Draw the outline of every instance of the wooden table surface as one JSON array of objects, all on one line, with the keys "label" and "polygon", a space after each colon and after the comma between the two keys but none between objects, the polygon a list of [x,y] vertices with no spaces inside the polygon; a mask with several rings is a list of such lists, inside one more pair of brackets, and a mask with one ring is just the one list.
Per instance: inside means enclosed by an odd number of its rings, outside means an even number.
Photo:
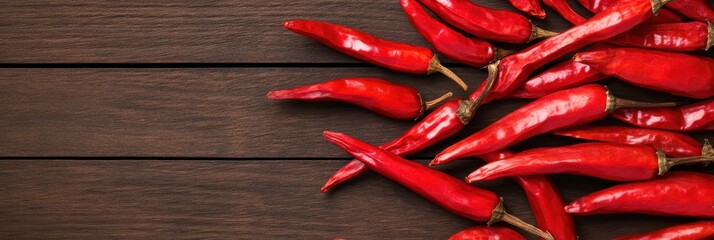
[{"label": "wooden table surface", "polygon": [[[322,130],[342,131],[376,145],[387,142],[408,128],[413,122],[388,120],[360,108],[336,103],[270,102],[264,96],[270,90],[320,82],[333,78],[353,76],[375,76],[415,86],[429,99],[449,90],[462,96],[466,94],[441,75],[422,76],[398,73],[359,62],[282,28],[281,21],[300,18],[326,20],[358,28],[384,38],[428,46],[408,22],[396,1],[342,0],[291,1],[269,0],[143,1],[0,1],[0,170],[0,239],[330,239],[338,236],[350,239],[443,239],[468,226],[479,224],[449,213],[391,181],[370,172],[326,195],[317,191],[327,178],[351,158],[321,138]],[[640,232],[695,220],[691,218],[620,214],[575,218],[580,239],[605,239],[620,235]],[[424,164],[446,146],[472,133],[528,102],[523,100],[505,100],[483,106],[471,126],[451,139],[410,157]],[[533,224],[534,220],[520,187],[508,179],[477,184],[505,196],[507,210]],[[616,183],[562,174],[551,177],[568,201]],[[616,94],[633,99],[658,101],[687,99],[637,88],[611,79],[607,83]],[[516,146],[514,150],[577,143],[569,138],[541,135]],[[485,78],[485,72],[446,60],[448,65],[474,88]],[[461,178],[483,163],[472,158],[437,168]],[[532,21],[543,28],[562,31],[570,25],[548,8],[548,21]],[[512,9],[504,0],[484,0],[476,2],[493,8]],[[696,139],[714,138],[713,131],[692,133]],[[619,124],[610,118],[597,124]],[[585,13],[581,7],[572,2],[578,12]],[[702,171],[714,173],[712,166]]]}]

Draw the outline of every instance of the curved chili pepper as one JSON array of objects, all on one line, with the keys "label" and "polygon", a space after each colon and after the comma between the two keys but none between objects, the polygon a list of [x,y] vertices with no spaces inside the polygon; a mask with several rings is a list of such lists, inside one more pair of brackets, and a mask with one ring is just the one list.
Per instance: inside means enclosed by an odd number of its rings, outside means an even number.
[{"label": "curved chili pepper", "polygon": [[714,99],[710,99],[705,101],[675,108],[654,108],[650,109],[628,108],[618,109],[610,115],[619,120],[639,127],[683,131],[714,130]]},{"label": "curved chili pepper", "polygon": [[[531,73],[546,64],[573,51],[595,42],[604,40],[615,36],[630,29],[643,22],[656,13],[661,6],[669,0],[630,0],[626,1],[619,1],[611,7],[593,16],[585,22],[555,36],[541,41],[517,53],[504,57],[497,68],[498,76],[495,80],[496,84],[491,92],[483,92],[489,95],[489,99],[496,99],[508,96],[511,92],[520,87]],[[469,96],[473,98],[482,94],[481,88]]]},{"label": "curved chili pepper", "polygon": [[562,16],[566,20],[575,25],[579,24],[586,21],[586,19],[574,11],[566,0],[542,0],[546,5],[554,10]]},{"label": "curved chili pepper", "polygon": [[534,149],[522,152],[506,159],[486,164],[469,175],[466,180],[471,182],[496,179],[503,177],[525,176],[539,174],[569,173],[575,175],[581,175],[616,181],[633,181],[650,179],[663,174],[674,165],[714,161],[714,149],[706,140],[700,157],[670,158],[666,157],[664,153],[650,146],[644,145],[629,145],[606,143],[585,143],[566,146]]},{"label": "curved chili pepper", "polygon": [[[553,235],[554,238],[560,240],[577,240],[574,222],[571,216],[565,212],[563,208],[564,204],[561,196],[556,188],[546,176],[536,175],[528,176],[514,177],[513,179],[524,189],[527,199],[536,219],[537,226]],[[478,157],[488,162],[494,162],[511,156],[514,154],[509,151],[500,151],[479,156]]]},{"label": "curved chili pepper", "polygon": [[545,19],[546,15],[545,11],[542,8],[540,4],[537,0],[508,0],[511,5],[518,10],[538,19]]},{"label": "curved chili pepper", "polygon": [[714,59],[685,54],[634,48],[610,48],[593,51],[577,53],[574,57],[574,61],[583,63],[591,66],[604,74],[613,76],[641,87],[668,92],[677,95],[695,98],[708,98],[714,96]]},{"label": "curved chili pepper", "polygon": [[639,234],[619,237],[614,238],[613,240],[653,240],[657,239],[678,240],[707,240],[714,239],[714,221],[700,221],[691,223],[677,225],[669,227],[646,233]]},{"label": "curved chili pepper", "polygon": [[678,0],[670,2],[672,4],[667,4],[667,8],[668,8],[688,18],[704,22],[714,20],[714,10],[706,0]]},{"label": "curved chili pepper", "polygon": [[648,145],[661,150],[668,156],[675,157],[689,157],[701,155],[702,144],[693,138],[687,135],[675,132],[660,130],[627,127],[613,126],[584,126],[561,130],[554,131],[554,135],[567,136],[575,138],[614,143],[636,145]]},{"label": "curved chili pepper", "polygon": [[536,39],[553,36],[558,33],[551,32],[540,28],[534,25],[525,17],[519,14],[513,12],[488,8],[477,5],[468,0],[418,0],[446,22],[468,33],[480,38],[509,43],[522,43],[529,42]]},{"label": "curved chili pepper", "polygon": [[277,100],[289,99],[293,100],[314,101],[335,101],[346,102],[361,106],[384,116],[396,119],[415,119],[421,117],[425,111],[445,100],[452,95],[450,91],[439,98],[425,103],[417,90],[407,85],[399,84],[376,78],[342,78],[316,84],[303,86],[291,89],[270,91],[266,96],[270,99]]},{"label": "curved chili pepper", "polygon": [[450,70],[442,65],[437,57],[432,51],[427,48],[394,41],[385,40],[361,31],[336,24],[325,22],[310,20],[295,20],[283,22],[283,26],[289,30],[313,39],[318,41],[331,48],[358,59],[372,63],[376,65],[397,71],[419,74],[430,74],[434,72],[439,72],[445,75],[457,83],[466,91],[467,85],[455,74]]},{"label": "curved chili pepper", "polygon": [[550,234],[524,222],[516,217],[507,213],[504,208],[502,200],[493,192],[472,186],[449,175],[429,168],[415,162],[409,161],[379,148],[360,141],[344,134],[326,131],[323,134],[325,138],[350,154],[378,173],[399,183],[432,202],[452,212],[475,221],[492,223],[503,221],[546,239],[554,239]]},{"label": "curved chili pepper", "polygon": [[635,102],[617,98],[609,94],[607,88],[594,84],[589,84],[571,89],[556,92],[542,97],[518,109],[479,131],[449,147],[437,155],[430,165],[437,165],[449,162],[459,158],[484,154],[506,148],[533,136],[553,131],[558,129],[583,125],[606,117],[608,112],[621,107],[637,105],[651,107],[661,105],[673,106],[672,102],[659,104]]},{"label": "curved chili pepper", "polygon": [[519,88],[509,95],[509,97],[532,99],[541,97],[554,92],[574,87],[581,85],[606,79],[608,76],[601,73],[588,65],[568,60],[552,67],[531,78],[525,82],[523,86]]},{"label": "curved chili pepper", "polygon": [[494,225],[490,226],[480,226],[472,227],[462,230],[451,236],[448,240],[527,240],[522,235],[515,231],[505,227]]},{"label": "curved chili pepper", "polygon": [[565,207],[567,213],[578,215],[625,213],[640,213],[662,215],[708,217],[714,217],[714,187],[714,176],[702,173],[681,171],[675,171],[667,174],[662,177],[646,181],[627,183],[604,189],[577,199]]},{"label": "curved chili pepper", "polygon": [[[683,22],[682,17],[670,10],[666,9],[660,9],[657,15],[652,17],[643,23],[646,24],[671,23]],[[618,1],[619,0],[578,0],[579,3],[589,11],[593,13],[597,13],[604,10]]]},{"label": "curved chili pepper", "polygon": [[480,39],[467,37],[445,25],[433,18],[414,0],[400,0],[401,5],[411,23],[422,36],[439,52],[449,58],[472,66],[481,67],[495,60],[499,59],[510,52],[498,49],[490,43]]},{"label": "curved chili pepper", "polygon": [[714,43],[714,27],[711,23],[693,22],[685,23],[672,23],[644,25],[633,28],[629,31],[612,38],[607,41],[610,43],[625,46],[671,51],[695,51],[708,50]]}]

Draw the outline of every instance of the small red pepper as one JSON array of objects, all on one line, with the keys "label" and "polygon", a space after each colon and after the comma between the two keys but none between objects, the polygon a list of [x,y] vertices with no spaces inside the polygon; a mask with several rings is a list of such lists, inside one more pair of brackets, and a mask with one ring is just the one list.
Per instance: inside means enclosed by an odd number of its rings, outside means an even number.
[{"label": "small red pepper", "polygon": [[429,168],[415,162],[409,161],[381,149],[340,133],[325,131],[323,134],[325,138],[355,157],[376,172],[399,183],[432,202],[452,212],[475,221],[492,223],[503,221],[546,239],[554,239],[551,235],[507,213],[503,206],[503,201],[493,192],[472,186],[449,175]]},{"label": "small red pepper", "polygon": [[685,131],[714,130],[714,99],[704,101],[675,108],[654,108],[650,109],[628,108],[619,109],[610,114],[615,118],[632,125],[646,128],[667,129],[665,130]]},{"label": "small red pepper", "polygon": [[434,72],[439,72],[445,75],[457,83],[465,90],[467,86],[459,77],[450,70],[442,65],[437,57],[431,50],[427,48],[394,41],[385,40],[361,31],[336,24],[318,21],[307,20],[284,21],[283,26],[289,30],[321,42],[327,46],[353,57],[380,66],[397,71],[419,74],[430,74]]},{"label": "small red pepper", "polygon": [[557,12],[566,20],[575,25],[577,25],[587,20],[572,9],[569,4],[567,0],[542,0],[545,4]]},{"label": "small red pepper", "polygon": [[471,227],[463,230],[451,236],[448,240],[527,240],[522,235],[515,231],[505,227],[494,225],[490,226],[481,226]]},{"label": "small red pepper", "polygon": [[468,33],[480,38],[509,43],[522,43],[529,42],[536,39],[553,36],[557,33],[544,30],[534,25],[525,17],[519,14],[513,12],[488,8],[477,5],[468,0],[418,0],[446,22]]},{"label": "small red pepper", "polygon": [[614,126],[585,126],[555,131],[554,135],[567,136],[575,138],[614,143],[636,145],[648,145],[661,150],[668,156],[675,157],[691,157],[701,155],[702,144],[693,138],[687,135],[675,132],[660,130],[638,128]]},{"label": "small red pepper", "polygon": [[711,23],[693,22],[687,22],[685,23],[670,23],[642,25],[634,28],[629,31],[608,40],[608,43],[616,44],[622,46],[627,46],[669,51],[695,51],[708,50],[714,43],[714,27]]},{"label": "small red pepper", "polygon": [[440,53],[449,58],[476,67],[481,67],[504,56],[511,52],[498,49],[488,42],[481,39],[467,37],[433,18],[414,0],[401,0],[400,3],[408,18],[417,31]]},{"label": "small red pepper", "polygon": [[691,223],[677,225],[669,227],[646,233],[639,234],[619,237],[614,238],[613,240],[653,240],[657,239],[678,240],[709,240],[714,239],[714,221],[700,221]]},{"label": "small red pepper", "polygon": [[538,19],[545,19],[546,15],[545,11],[542,8],[540,4],[537,0],[508,0],[511,5],[518,10]]},{"label": "small red pepper", "polygon": [[677,95],[700,99],[714,97],[714,59],[686,54],[634,48],[609,48],[592,51],[578,53],[573,57],[574,61],[589,65],[606,75],[613,76],[638,86],[666,92]]},{"label": "small red pepper", "polygon": [[522,86],[509,95],[509,97],[522,98],[529,99],[538,98],[557,91],[563,90],[581,85],[606,79],[608,76],[601,73],[588,65],[569,60],[558,64],[542,72],[526,81]]},{"label": "small red pepper", "polygon": [[558,129],[583,125],[606,117],[608,113],[617,108],[628,106],[643,106],[652,107],[662,105],[672,107],[673,103],[642,103],[617,98],[609,94],[607,88],[594,84],[590,84],[570,89],[556,92],[542,97],[518,109],[479,131],[449,147],[437,155],[430,165],[437,165],[449,162],[459,158],[484,154],[500,150],[511,146],[533,136],[553,131]]},{"label": "small red pepper", "polygon": [[688,18],[704,22],[714,20],[714,10],[706,0],[676,0],[666,5],[666,7]]},{"label": "small red pepper", "polygon": [[506,159],[486,164],[469,175],[466,180],[471,182],[495,179],[505,177],[523,176],[539,174],[569,173],[569,174],[595,177],[608,180],[619,181],[634,181],[650,179],[667,172],[672,166],[684,164],[714,161],[714,149],[706,140],[700,157],[670,158],[666,157],[664,153],[650,146],[642,145],[629,145],[606,143],[584,143],[567,146],[534,149],[522,152]]},{"label": "small red pepper", "polygon": [[267,95],[268,99],[278,100],[287,99],[309,101],[335,101],[346,102],[361,106],[384,116],[396,119],[415,119],[421,117],[425,111],[445,100],[452,95],[450,91],[439,98],[425,103],[417,90],[407,85],[399,84],[376,78],[342,78],[321,83],[299,87],[291,89],[270,91]]},{"label": "small red pepper", "polygon": [[702,173],[681,171],[675,171],[667,174],[662,177],[646,181],[627,183],[604,189],[577,199],[565,207],[567,213],[578,215],[625,213],[640,213],[660,215],[705,217],[712,218],[714,215],[714,176]]}]

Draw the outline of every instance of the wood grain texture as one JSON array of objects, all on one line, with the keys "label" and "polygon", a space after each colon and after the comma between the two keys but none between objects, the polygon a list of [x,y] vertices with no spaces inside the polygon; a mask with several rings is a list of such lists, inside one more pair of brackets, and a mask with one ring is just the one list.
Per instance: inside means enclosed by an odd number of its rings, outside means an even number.
[{"label": "wood grain texture", "polygon": [[[338,236],[353,239],[443,239],[466,227],[478,224],[452,214],[432,204],[386,178],[370,173],[328,195],[321,195],[318,190],[320,184],[335,169],[346,161],[306,160],[294,161],[105,161],[37,160],[33,161],[0,161],[0,239],[264,239],[331,239]],[[690,218],[679,218],[624,214],[576,218],[580,239],[609,239],[615,236],[639,232],[695,220]],[[530,222],[534,221],[521,189],[509,179],[480,184],[485,188],[493,190],[504,197],[508,211]],[[613,183],[587,178],[556,176],[552,177],[568,201],[592,191],[608,186]],[[462,178],[476,162],[461,162],[442,170]]]}]

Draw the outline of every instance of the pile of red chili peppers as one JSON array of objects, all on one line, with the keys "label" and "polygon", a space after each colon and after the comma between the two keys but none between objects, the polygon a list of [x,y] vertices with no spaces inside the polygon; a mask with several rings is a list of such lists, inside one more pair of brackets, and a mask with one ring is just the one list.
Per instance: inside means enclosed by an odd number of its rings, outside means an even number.
[{"label": "pile of red chili peppers", "polygon": [[[431,101],[424,101],[417,89],[378,78],[349,76],[337,79],[315,79],[323,82],[268,92],[268,98],[310,101],[337,101],[355,104],[392,119],[417,119],[416,124],[390,142],[374,146],[341,133],[324,131],[325,138],[355,157],[330,177],[320,191],[326,192],[368,170],[372,170],[403,185],[428,200],[456,214],[480,223],[453,235],[450,239],[526,239],[503,222],[544,239],[578,240],[573,215],[628,213],[714,218],[714,175],[691,171],[691,168],[703,168],[714,160],[714,149],[707,139],[694,139],[688,133],[701,131],[711,137],[714,129],[714,59],[691,53],[708,50],[714,43],[714,9],[704,0],[578,0],[593,16],[587,18],[575,13],[566,0],[543,1],[575,26],[560,33],[544,30],[519,13],[481,6],[469,0],[399,0],[406,18],[433,48],[448,59],[488,70],[488,78],[470,95],[450,100],[451,92]],[[284,27],[352,57],[392,70],[417,74],[442,73],[466,89],[466,83],[442,64],[435,52],[425,47],[389,40],[338,24],[312,20],[284,21]],[[527,104],[443,150],[430,162],[432,166],[474,156],[487,162],[463,180],[402,157],[421,151],[461,131],[476,115],[480,105],[506,98],[534,99]],[[507,213],[509,200],[469,183],[511,176],[524,190],[537,221],[533,225]],[[615,181],[613,185],[565,204],[556,186],[546,175],[567,173]],[[644,233],[633,233],[616,239],[714,239],[714,220],[703,220]],[[610,77],[639,87],[677,96],[676,102],[639,102],[616,97],[606,86],[596,83]],[[521,142],[543,134],[565,136],[593,142],[531,149],[516,153],[507,149]],[[532,17],[545,19],[545,13],[537,0],[508,0],[514,7]],[[499,48],[499,43],[534,43],[521,50]],[[605,117],[625,122],[619,125],[587,125]],[[687,172],[674,165],[689,165]],[[571,55],[571,60],[555,62]],[[444,21],[434,18],[427,9]]]}]

